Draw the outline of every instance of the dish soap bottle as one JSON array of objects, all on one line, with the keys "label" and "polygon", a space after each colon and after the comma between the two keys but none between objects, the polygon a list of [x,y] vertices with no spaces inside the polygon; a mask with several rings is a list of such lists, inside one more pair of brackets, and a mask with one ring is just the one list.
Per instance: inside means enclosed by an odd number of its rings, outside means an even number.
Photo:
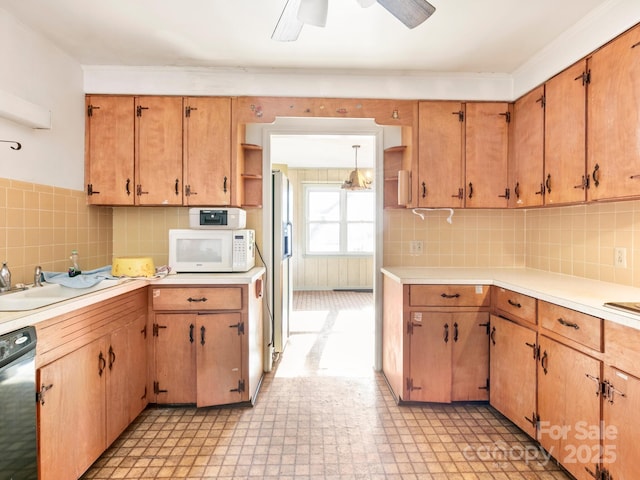
[{"label": "dish soap bottle", "polygon": [[74,277],[82,273],[79,266],[78,261],[79,256],[77,250],[72,250],[70,258],[71,262],[72,262],[72,266],[69,268],[68,273],[70,277]]},{"label": "dish soap bottle", "polygon": [[8,267],[6,262],[3,262],[2,266],[0,270],[0,276],[2,280],[0,283],[1,286],[0,291],[7,291],[11,290],[11,273]]}]

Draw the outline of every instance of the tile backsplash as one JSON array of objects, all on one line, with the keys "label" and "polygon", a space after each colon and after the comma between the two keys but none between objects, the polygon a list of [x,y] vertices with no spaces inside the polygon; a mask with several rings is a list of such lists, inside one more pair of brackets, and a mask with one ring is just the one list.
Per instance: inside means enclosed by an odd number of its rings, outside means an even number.
[{"label": "tile backsplash", "polygon": [[[385,210],[383,216],[384,258],[384,266],[528,267],[640,287],[640,219],[640,200],[521,210],[455,210],[451,225],[447,221],[448,211],[426,211],[424,221],[409,210]],[[78,249],[80,256],[80,266],[85,270],[111,264],[113,256],[140,255],[151,256],[158,266],[168,262],[168,228],[188,228],[188,207],[105,207],[87,206],[85,192],[0,178],[0,261],[8,261],[14,283],[32,283],[34,266],[39,265],[46,271],[67,271],[71,249]],[[262,209],[248,209],[247,223],[256,229],[257,239],[261,240]],[[623,247],[626,251],[626,268],[614,265],[614,250]],[[423,254],[411,254],[409,249],[411,240],[423,241]]]},{"label": "tile backsplash", "polygon": [[0,178],[0,261],[6,261],[12,273],[12,283],[33,283],[34,266],[40,265],[44,271],[66,271],[70,265],[69,258],[71,250],[78,249],[81,269],[86,270],[112,264],[112,209],[108,207],[90,207],[86,205],[86,193],[79,191],[7,179]]}]

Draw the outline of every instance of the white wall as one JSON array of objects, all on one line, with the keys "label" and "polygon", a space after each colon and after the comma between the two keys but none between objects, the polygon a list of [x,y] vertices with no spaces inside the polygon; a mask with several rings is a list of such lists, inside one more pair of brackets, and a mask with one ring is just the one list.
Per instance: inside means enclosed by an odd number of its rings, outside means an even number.
[{"label": "white wall", "polygon": [[0,139],[20,142],[23,148],[17,152],[9,148],[9,144],[0,143],[0,177],[79,190],[84,190],[84,106],[83,73],[80,65],[45,39],[21,24],[12,16],[0,9],[0,57],[2,64],[0,71],[0,92],[10,97],[15,97],[51,111],[52,128],[47,130],[34,129],[0,117]]}]

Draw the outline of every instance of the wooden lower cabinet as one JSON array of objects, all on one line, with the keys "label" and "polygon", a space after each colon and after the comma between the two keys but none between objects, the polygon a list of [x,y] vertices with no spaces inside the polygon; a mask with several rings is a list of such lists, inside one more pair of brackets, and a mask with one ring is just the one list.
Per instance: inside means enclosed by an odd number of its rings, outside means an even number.
[{"label": "wooden lower cabinet", "polygon": [[602,435],[603,441],[602,468],[608,472],[610,480],[630,480],[640,478],[640,464],[638,460],[640,456],[640,445],[638,441],[638,434],[640,427],[640,378],[635,377],[605,364],[604,373],[605,397],[603,401],[603,428]]},{"label": "wooden lower cabinet", "polygon": [[488,365],[489,351],[487,329],[489,312],[412,312],[409,328],[409,369],[406,385],[405,399],[412,401],[442,402],[447,403],[454,401],[480,401],[488,399],[487,383],[489,378]]},{"label": "wooden lower cabinet", "polygon": [[202,286],[160,286],[151,288],[151,302],[153,310],[153,346],[154,364],[152,369],[154,401],[159,404],[195,404],[200,407],[254,401],[263,375],[262,278],[248,285]]},{"label": "wooden lower cabinet", "polygon": [[595,472],[600,456],[600,395],[601,361],[544,336],[539,335],[538,388],[538,439],[543,448],[559,462],[578,480],[588,480],[594,478],[589,472]]},{"label": "wooden lower cabinet", "polygon": [[243,371],[243,325],[240,312],[195,314],[191,313],[162,313],[156,315],[157,334],[155,346],[156,350],[156,402],[163,404],[195,403],[199,406],[206,406],[236,403],[244,400]]},{"label": "wooden lower cabinet", "polygon": [[[49,327],[38,330],[43,334],[39,338],[46,348],[58,341],[49,339],[50,331],[64,331],[69,345],[79,341],[81,346],[66,352],[66,344],[43,353],[45,357],[60,350],[64,353],[37,369],[39,395],[38,412],[39,480],[66,480],[79,478],[147,405],[146,290],[141,290],[122,299],[98,304],[87,311],[58,320],[52,320]],[[72,338],[74,329],[82,333],[83,327],[88,332],[84,335],[97,337],[86,344],[82,335]],[[117,325],[110,333],[101,333],[103,329],[108,331],[114,316],[118,316]]]},{"label": "wooden lower cabinet", "polygon": [[529,435],[535,438],[536,434],[536,384],[537,346],[536,339],[537,335],[535,331],[498,316],[492,315],[491,320],[490,347],[490,404],[508,418]]}]

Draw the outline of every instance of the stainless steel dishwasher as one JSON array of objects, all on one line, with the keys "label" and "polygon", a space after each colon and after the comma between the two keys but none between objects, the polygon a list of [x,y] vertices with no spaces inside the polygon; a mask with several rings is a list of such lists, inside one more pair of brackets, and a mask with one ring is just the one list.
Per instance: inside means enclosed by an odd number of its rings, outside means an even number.
[{"label": "stainless steel dishwasher", "polygon": [[0,336],[0,480],[37,480],[36,401],[35,368],[36,336],[35,327],[27,327]]}]

